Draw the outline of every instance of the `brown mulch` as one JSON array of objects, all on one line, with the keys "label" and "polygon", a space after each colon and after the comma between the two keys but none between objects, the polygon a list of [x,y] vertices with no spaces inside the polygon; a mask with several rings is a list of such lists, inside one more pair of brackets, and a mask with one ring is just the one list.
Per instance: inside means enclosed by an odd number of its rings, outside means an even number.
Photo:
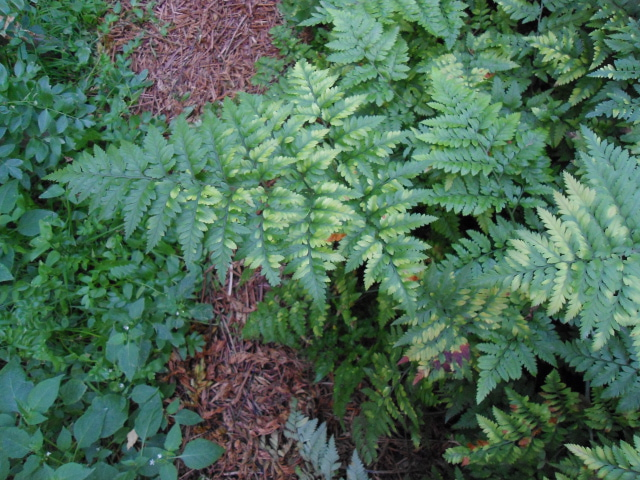
[{"label": "brown mulch", "polygon": [[158,22],[148,22],[141,26],[130,20],[126,13],[132,8],[127,1],[122,1],[124,13],[121,20],[114,25],[104,42],[113,56],[120,51],[124,45],[136,38],[141,38],[140,44],[131,55],[132,69],[137,72],[148,70],[150,79],[155,83],[140,96],[138,111],[150,111],[157,115],[165,114],[169,120],[180,114],[187,107],[192,107],[197,115],[203,105],[219,101],[240,91],[257,93],[261,90],[250,83],[256,60],[263,56],[276,56],[278,52],[270,41],[269,30],[282,22],[276,0],[157,0],[153,10]]},{"label": "brown mulch", "polygon": [[[293,350],[285,347],[244,340],[241,335],[242,326],[268,287],[261,276],[255,275],[243,283],[237,282],[242,273],[242,265],[236,265],[224,286],[209,277],[202,289],[201,301],[213,304],[215,315],[211,325],[197,327],[206,341],[205,349],[192,358],[182,359],[176,354],[170,360],[164,381],[176,383],[176,395],[185,407],[197,411],[204,419],[203,423],[183,430],[184,441],[202,437],[216,442],[225,448],[225,453],[219,461],[204,471],[190,471],[181,463],[180,479],[294,480],[298,478],[294,470],[302,461],[294,445],[283,434],[292,398],[304,415],[327,422],[331,433],[337,435],[337,446],[343,460],[349,461],[354,446],[348,432],[353,419],[359,412],[358,406],[365,398],[361,395],[348,406],[346,418],[335,418],[332,408],[332,381],[314,383],[312,366]],[[153,85],[141,95],[136,111],[150,111],[155,115],[164,115],[170,120],[189,108],[197,115],[206,103],[219,101],[240,91],[259,93],[260,89],[250,83],[256,60],[262,56],[276,56],[277,52],[270,42],[269,29],[281,22],[276,0],[157,0],[153,10],[158,22],[137,23],[133,18],[128,1],[122,1],[123,13],[102,44],[113,57],[131,40],[138,39],[139,45],[132,54],[132,69],[137,72],[146,70]],[[397,480],[423,477],[434,451],[415,451],[410,439],[400,434],[380,441],[380,460],[368,470],[372,479]]]}]

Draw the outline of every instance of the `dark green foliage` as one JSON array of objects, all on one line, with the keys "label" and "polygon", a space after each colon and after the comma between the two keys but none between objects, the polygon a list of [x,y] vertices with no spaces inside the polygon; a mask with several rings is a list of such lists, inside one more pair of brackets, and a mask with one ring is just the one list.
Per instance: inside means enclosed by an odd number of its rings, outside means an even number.
[{"label": "dark green foliage", "polygon": [[[0,213],[33,241],[28,247],[4,249],[0,277],[5,282],[29,272],[24,292],[42,285],[87,285],[60,299],[69,312],[92,311],[94,324],[105,322],[95,341],[106,353],[94,372],[116,367],[104,381],[143,382],[159,365],[144,368],[153,350],[162,355],[170,345],[184,349],[183,323],[170,317],[169,326],[160,327],[176,302],[151,306],[145,298],[155,262],[172,273],[152,283],[156,297],[188,297],[204,262],[210,262],[223,282],[231,262],[241,260],[276,286],[248,322],[245,334],[302,348],[316,364],[318,378],[333,375],[335,412],[341,416],[357,388],[366,396],[351,432],[363,460],[373,462],[378,438],[403,428],[419,447],[427,408],[437,405],[456,429],[458,445],[447,450],[446,459],[459,466],[455,478],[629,478],[637,471],[638,309],[640,276],[638,250],[638,93],[638,8],[632,1],[441,0],[311,1],[283,3],[286,18],[293,23],[276,33],[286,61],[265,63],[271,73],[288,63],[292,66],[264,96],[239,95],[191,125],[180,119],[167,130],[150,128],[144,136],[94,147],[46,178],[64,184],[74,216],[61,220],[48,208],[25,207],[18,162],[7,162],[0,198]],[[116,224],[110,231],[87,227],[87,235],[109,241],[95,246],[96,260],[74,260],[63,280],[50,272],[61,261],[60,238],[73,250],[73,237],[51,234],[88,216]],[[314,442],[301,447],[326,479],[334,474],[337,461],[324,431],[313,424],[304,434]],[[32,335],[25,350],[40,351],[65,374],[59,351],[48,343],[58,328],[68,332],[82,324],[62,322]],[[31,105],[24,129],[44,134],[58,123]],[[10,308],[35,324],[31,306],[13,297]],[[298,27],[312,27],[310,47],[289,36]],[[136,429],[156,430],[152,414],[148,422],[138,419]],[[43,198],[62,196],[63,188],[54,184]],[[26,338],[10,338],[12,352],[20,349]],[[79,99],[72,108],[81,109],[90,99]],[[427,242],[433,244],[432,259],[426,259]],[[12,455],[24,454],[18,441]],[[35,296],[37,309],[48,301]],[[151,340],[153,329],[165,337]],[[194,306],[185,317],[198,317]],[[43,380],[54,385],[57,374]]]}]

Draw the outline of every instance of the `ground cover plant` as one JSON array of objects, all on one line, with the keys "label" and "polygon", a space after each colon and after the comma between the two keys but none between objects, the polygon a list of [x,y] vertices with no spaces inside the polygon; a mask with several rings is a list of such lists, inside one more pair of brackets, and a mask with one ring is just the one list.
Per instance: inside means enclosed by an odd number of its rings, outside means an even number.
[{"label": "ground cover plant", "polygon": [[[128,138],[112,135],[90,140],[69,165],[28,166],[29,177],[54,182],[41,196],[61,202],[69,216],[38,206],[17,170],[25,162],[17,154],[8,159],[0,203],[10,234],[31,237],[29,249],[7,241],[0,273],[15,285],[3,291],[7,321],[2,382],[18,386],[15,405],[5,401],[3,425],[25,441],[5,446],[2,468],[49,473],[38,424],[58,428],[60,467],[94,475],[120,468],[123,475],[175,475],[170,463],[155,462],[175,454],[179,426],[136,450],[137,464],[124,453],[116,467],[92,455],[65,457],[69,440],[82,450],[104,435],[123,445],[131,431],[144,440],[185,415],[171,406],[163,417],[159,402],[168,387],[152,383],[172,347],[187,354],[198,347],[198,337],[187,337],[188,322],[211,314],[188,297],[210,264],[222,285],[234,261],[260,272],[273,286],[246,324],[244,335],[301,349],[315,362],[317,378],[334,377],[334,412],[343,416],[350,397],[361,390],[366,397],[350,433],[358,449],[346,476],[360,479],[378,454],[377,440],[402,428],[419,448],[433,412],[443,411],[455,439],[443,455],[448,464],[425,465],[423,476],[435,478],[634,478],[640,473],[638,427],[638,317],[640,273],[638,250],[638,80],[640,8],[632,1],[440,0],[305,0],[281,4],[287,24],[273,32],[283,58],[261,61],[260,80],[282,71],[264,95],[244,95],[207,108],[200,119],[153,125],[140,118],[140,133]],[[320,478],[332,478],[339,461],[325,430],[293,411],[287,430]],[[85,440],[86,421],[76,420],[72,429],[46,415],[58,395],[71,412],[79,402],[120,413],[118,428],[105,424],[97,439]],[[34,108],[19,148],[36,132],[47,133],[56,120]],[[197,442],[194,469],[221,453],[214,444]],[[81,385],[105,385],[112,391],[89,394],[62,374],[79,370]],[[92,255],[74,257],[79,234],[92,239]],[[68,344],[89,328],[98,339],[86,342],[82,353]],[[79,286],[70,297],[43,298],[70,282]],[[57,263],[65,263],[66,278],[51,274]]]},{"label": "ground cover plant", "polygon": [[188,321],[211,319],[210,307],[192,302],[195,278],[184,274],[171,246],[164,244],[150,257],[132,241],[123,244],[119,226],[101,224],[83,207],[43,178],[89,146],[134,141],[152,123],[162,130],[164,124],[148,115],[129,115],[129,110],[146,84],[145,75],[132,73],[124,56],[113,62],[105,55],[95,54],[99,31],[110,28],[99,19],[109,13],[105,2],[41,2],[37,5],[17,0],[0,4],[0,282],[0,478],[32,479],[135,478],[146,476],[177,478],[176,457],[192,468],[203,468],[222,453],[222,448],[204,439],[184,443],[180,426],[196,424],[200,418],[177,403],[163,404],[172,387],[158,384],[156,374],[162,370],[173,348],[185,355],[199,347],[202,339],[190,332]]}]

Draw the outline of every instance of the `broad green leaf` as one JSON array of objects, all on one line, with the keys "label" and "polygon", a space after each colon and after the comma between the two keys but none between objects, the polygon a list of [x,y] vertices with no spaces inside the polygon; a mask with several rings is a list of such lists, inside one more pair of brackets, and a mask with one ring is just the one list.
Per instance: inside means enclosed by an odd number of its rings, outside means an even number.
[{"label": "broad green leaf", "polygon": [[99,440],[102,434],[104,424],[107,413],[107,410],[103,409],[97,409],[92,406],[80,417],[76,420],[73,426],[73,434],[79,448],[86,448]]},{"label": "broad green leaf", "polygon": [[193,469],[200,469],[208,467],[219,459],[225,451],[224,448],[206,439],[199,438],[187,443],[183,452],[178,458],[182,459],[186,466]]},{"label": "broad green leaf", "polygon": [[141,441],[143,442],[157,433],[162,423],[163,415],[162,403],[159,397],[155,397],[140,406],[134,425],[135,431],[139,436]]},{"label": "broad green leaf", "polygon": [[16,427],[0,428],[0,456],[11,458],[24,458],[31,450],[31,436],[25,431]]},{"label": "broad green leaf", "polygon": [[39,196],[39,198],[43,199],[56,198],[61,196],[65,193],[65,189],[58,184],[52,184],[48,189]]},{"label": "broad green leaf", "polygon": [[83,465],[76,463],[71,462],[63,465],[56,470],[51,480],[82,480],[88,477],[94,470],[93,468],[89,468]]},{"label": "broad green leaf", "polygon": [[41,413],[45,413],[54,403],[58,395],[61,380],[63,376],[59,376],[47,379],[37,384],[30,392],[27,398],[27,404],[29,408]]},{"label": "broad green leaf", "polygon": [[60,389],[60,395],[62,400],[65,405],[70,405],[79,401],[83,396],[87,389],[87,387],[82,381],[75,379],[69,379]]},{"label": "broad green leaf", "polygon": [[134,302],[128,305],[128,310],[129,316],[131,320],[136,320],[141,318],[145,308],[145,298],[141,296],[141,298]]},{"label": "broad green leaf", "polygon": [[140,347],[135,343],[130,341],[119,347],[117,355],[117,364],[125,375],[127,379],[131,381],[140,367]]},{"label": "broad green leaf", "polygon": [[60,431],[56,440],[56,446],[59,450],[64,451],[68,451],[72,444],[72,435],[70,431],[66,427],[62,427]]},{"label": "broad green leaf", "polygon": [[95,398],[92,402],[91,408],[103,410],[106,412],[106,416],[102,431],[102,438],[105,438],[114,434],[124,425],[128,417],[128,403],[126,398],[116,394],[109,394],[104,396]]},{"label": "broad green leaf", "polygon": [[177,422],[169,431],[165,439],[164,448],[169,451],[175,451],[181,446],[182,442],[182,435],[180,426]]},{"label": "broad green leaf", "polygon": [[48,129],[52,121],[51,115],[48,109],[44,109],[39,113],[37,121],[39,130],[41,134],[45,133]]},{"label": "broad green leaf", "polygon": [[10,271],[4,264],[0,263],[0,282],[5,282],[14,280],[14,278]]},{"label": "broad green leaf", "polygon": [[11,362],[4,367],[0,372],[0,412],[18,412],[18,406],[17,402],[25,402],[29,393],[33,387],[33,383],[27,380],[26,375],[22,368],[16,362]]},{"label": "broad green leaf", "polygon": [[133,390],[131,394],[131,399],[138,404],[142,404],[147,402],[155,396],[160,394],[158,388],[147,385],[136,385]]},{"label": "broad green leaf", "polygon": [[178,472],[176,467],[171,463],[162,465],[159,469],[160,480],[177,480],[178,476]]},{"label": "broad green leaf", "polygon": [[12,180],[0,186],[0,214],[7,214],[12,212],[16,204],[19,195],[18,190],[18,180]]},{"label": "broad green leaf", "polygon": [[54,212],[49,210],[39,209],[34,209],[26,212],[21,216],[18,222],[18,232],[26,236],[35,236],[40,234],[40,221],[43,220],[56,218],[59,216]]},{"label": "broad green leaf", "polygon": [[195,425],[203,421],[202,417],[197,413],[190,410],[183,409],[177,412],[174,416],[174,420],[178,423],[182,425],[189,426]]},{"label": "broad green leaf", "polygon": [[9,85],[8,76],[8,72],[5,66],[1,64],[0,65],[0,92],[6,91]]}]

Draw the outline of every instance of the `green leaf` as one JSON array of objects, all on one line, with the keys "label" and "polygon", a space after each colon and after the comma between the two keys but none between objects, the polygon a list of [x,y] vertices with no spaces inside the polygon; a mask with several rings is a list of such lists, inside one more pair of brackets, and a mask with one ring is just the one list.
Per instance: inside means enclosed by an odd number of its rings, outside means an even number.
[{"label": "green leaf", "polygon": [[65,405],[70,405],[80,401],[87,389],[87,386],[81,381],[77,379],[69,379],[60,389],[60,395],[62,400]]},{"label": "green leaf", "polygon": [[176,467],[172,463],[162,465],[159,469],[160,480],[177,480],[178,476],[178,472]]},{"label": "green leaf", "polygon": [[8,72],[5,66],[1,64],[0,65],[0,92],[6,91],[9,85],[8,76]]},{"label": "green leaf", "polygon": [[140,348],[136,343],[128,341],[118,349],[117,358],[117,364],[125,375],[128,380],[131,381],[140,367]]},{"label": "green leaf", "polygon": [[0,186],[0,214],[7,214],[12,212],[16,204],[18,197],[18,180],[12,180]]},{"label": "green leaf", "polygon": [[177,412],[174,416],[174,420],[178,423],[182,425],[189,426],[195,425],[203,421],[202,417],[197,413],[190,410],[183,409]]},{"label": "green leaf", "polygon": [[56,442],[56,446],[59,450],[63,451],[67,451],[71,448],[72,442],[72,435],[70,431],[66,427],[62,427],[58,435]]},{"label": "green leaf", "polygon": [[51,480],[82,480],[88,477],[94,470],[93,468],[89,468],[83,465],[76,463],[71,462],[63,465],[56,470]]},{"label": "green leaf", "polygon": [[25,402],[29,393],[33,387],[33,383],[27,380],[26,375],[22,368],[15,362],[10,362],[0,372],[0,412],[18,412],[18,402]]},{"label": "green leaf", "polygon": [[41,134],[45,133],[48,129],[51,122],[52,122],[52,118],[50,114],[48,109],[44,109],[39,113],[37,121],[40,133]]},{"label": "green leaf", "polygon": [[106,417],[107,411],[103,409],[92,408],[93,404],[81,417],[76,420],[73,426],[73,434],[79,448],[86,448],[98,441],[102,434],[104,422]]},{"label": "green leaf", "polygon": [[14,280],[14,278],[10,271],[4,264],[0,263],[0,282],[5,282]]},{"label": "green leaf", "polygon": [[177,422],[170,430],[167,435],[165,439],[164,446],[165,450],[171,451],[175,451],[181,446],[182,442],[182,435],[180,426]]},{"label": "green leaf", "polygon": [[224,448],[206,439],[199,438],[187,443],[183,452],[178,458],[182,459],[187,467],[193,469],[200,469],[208,467],[219,459],[225,451]]},{"label": "green leaf", "polygon": [[61,380],[63,376],[59,376],[47,379],[37,384],[30,392],[27,398],[27,404],[29,408],[41,413],[45,413],[54,403],[58,395]]},{"label": "green leaf", "polygon": [[61,196],[65,193],[65,189],[61,186],[58,184],[53,184],[44,192],[38,197],[42,199],[56,198]]},{"label": "green leaf", "polygon": [[17,427],[0,428],[0,456],[11,458],[24,458],[31,450],[31,436],[25,431]]},{"label": "green leaf", "polygon": [[143,404],[139,410],[134,425],[135,430],[143,443],[146,440],[157,433],[161,425],[163,418],[163,414],[162,403],[158,395],[149,401]]},{"label": "green leaf", "polygon": [[18,225],[18,232],[26,236],[36,236],[40,234],[40,221],[53,219],[59,216],[53,211],[41,209],[34,209],[26,212],[21,216]]}]

